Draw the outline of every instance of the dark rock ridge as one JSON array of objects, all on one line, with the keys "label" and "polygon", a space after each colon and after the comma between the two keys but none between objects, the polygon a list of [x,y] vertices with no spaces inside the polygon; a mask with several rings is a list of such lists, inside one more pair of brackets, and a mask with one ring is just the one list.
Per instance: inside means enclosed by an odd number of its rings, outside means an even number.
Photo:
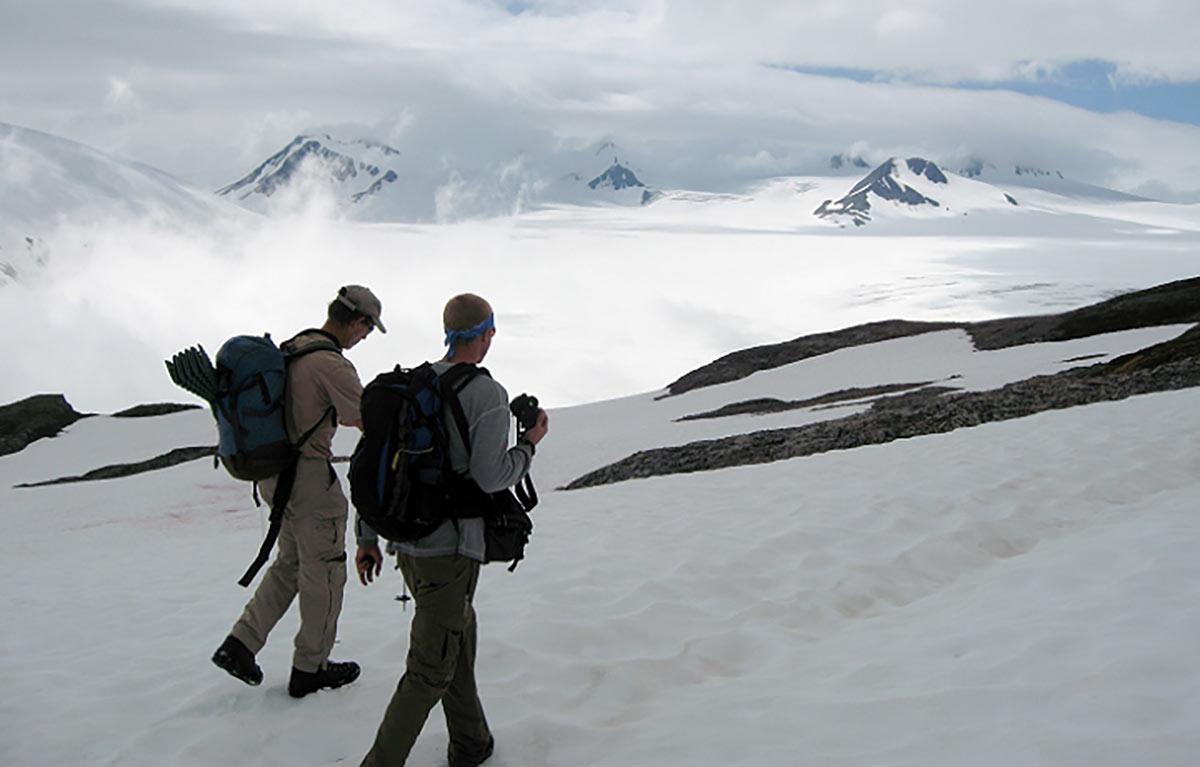
[{"label": "dark rock ridge", "polygon": [[392,170],[388,170],[382,177],[376,180],[365,190],[351,195],[351,201],[357,203],[363,199],[379,192],[385,183],[393,183],[398,179],[398,175]]},{"label": "dark rock ridge", "polygon": [[132,418],[161,416],[201,408],[202,406],[194,404],[164,403],[155,403],[136,406],[111,414],[115,417],[123,417]]},{"label": "dark rock ridge", "polygon": [[1126,359],[1035,377],[990,391],[944,394],[944,389],[925,390],[877,400],[869,411],[837,419],[793,428],[766,430],[720,439],[643,451],[572,481],[565,489],[580,489],[632,479],[764,463],[832,451],[883,443],[926,434],[942,433],[990,422],[1020,418],[1051,409],[1061,409],[1090,403],[1123,399],[1134,395],[1200,386],[1200,330],[1194,329],[1173,341],[1146,349]]},{"label": "dark rock ridge", "polygon": [[919,322],[900,320],[888,320],[857,326],[842,330],[799,337],[790,341],[735,351],[687,374],[668,385],[669,395],[677,395],[696,389],[742,379],[758,371],[771,369],[845,348],[935,331],[962,327],[964,323],[944,322]]},{"label": "dark rock ridge", "polygon": [[960,328],[969,333],[977,349],[990,350],[1038,342],[1067,340],[1140,327],[1200,322],[1200,276],[1118,296],[1096,304],[1059,314],[1030,316],[975,322],[918,322],[895,320],[876,322],[837,331],[806,336],[781,343],[756,347],[731,353],[685,375],[667,386],[670,395],[680,394],[695,389],[742,379],[758,371],[771,369],[843,348],[952,328]]},{"label": "dark rock ridge", "polygon": [[15,488],[29,488],[96,480],[122,478],[154,470],[170,467],[201,458],[215,456],[217,448],[213,446],[207,447],[187,447],[174,449],[165,454],[143,461],[125,464],[114,464],[92,470],[82,475],[63,477],[40,482],[17,484]]},{"label": "dark rock ridge", "polygon": [[[826,200],[813,212],[816,216],[824,218],[841,215],[848,216],[857,227],[870,222],[871,197],[907,204],[911,206],[925,205],[940,206],[938,201],[926,196],[897,178],[898,167],[896,158],[891,158],[879,166],[855,185],[847,195],[836,201]],[[907,159],[906,164],[911,172],[934,183],[945,184],[949,181],[936,164],[922,158],[915,157]]]},{"label": "dark rock ridge", "polygon": [[[986,169],[990,169],[989,174],[996,171],[996,165],[979,158],[971,158],[957,173],[968,178],[978,178],[983,175]],[[1065,179],[1061,171],[1053,171],[1019,164],[1012,167],[1013,176],[1040,177],[1053,177],[1059,179]]]},{"label": "dark rock ridge", "polygon": [[[762,463],[936,433],[1096,402],[1118,400],[1141,394],[1200,386],[1200,324],[1200,279],[1196,277],[1122,295],[1071,312],[970,323],[911,323],[895,321],[867,325],[731,354],[673,383],[672,393],[737,379],[754,372],[848,346],[948,327],[962,327],[970,333],[977,349],[996,349],[1038,342],[1066,340],[1139,327],[1194,323],[1193,327],[1175,338],[1106,362],[1036,377],[984,392],[963,392],[947,386],[924,386],[900,395],[876,397],[869,411],[800,427],[760,431],[719,439],[642,451],[574,480],[564,489],[576,489],[632,479]],[[861,400],[868,390],[851,390],[797,403],[766,399],[738,403],[692,417],[716,417],[814,406],[823,401]]]},{"label": "dark rock ridge", "polygon": [[[62,394],[40,394],[0,407],[0,456],[18,452],[39,439],[55,437],[63,429],[81,419],[95,415],[76,412]],[[114,417],[143,417],[163,415],[197,408],[201,406],[191,404],[157,403],[136,406],[113,414]]]},{"label": "dark rock ridge", "polygon": [[803,400],[793,401],[786,401],[775,398],[761,398],[733,403],[711,411],[683,416],[677,421],[687,421],[709,419],[748,414],[762,414],[782,412],[790,410],[852,402],[881,395],[927,387],[931,382],[892,384],[873,387],[857,387],[838,391]]},{"label": "dark rock ridge", "polygon": [[[588,187],[594,190],[600,188],[610,188],[614,190],[620,190],[628,188],[645,186],[630,169],[620,164],[618,158],[614,158],[613,164],[600,175],[588,182]],[[643,203],[646,198],[643,194]]]},{"label": "dark rock ridge", "polygon": [[76,412],[62,394],[35,395],[8,405],[0,406],[0,456],[19,452],[37,439],[56,436],[62,429],[89,415]]},{"label": "dark rock ridge", "polygon": [[1018,165],[1014,167],[1014,175],[1019,176],[1048,177],[1052,176],[1062,180],[1064,177],[1061,171],[1050,171],[1038,168]]}]

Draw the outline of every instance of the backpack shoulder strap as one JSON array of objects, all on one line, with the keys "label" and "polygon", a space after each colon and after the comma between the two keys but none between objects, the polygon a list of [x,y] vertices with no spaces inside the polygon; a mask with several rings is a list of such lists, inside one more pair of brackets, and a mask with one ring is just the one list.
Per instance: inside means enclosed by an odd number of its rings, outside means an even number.
[{"label": "backpack shoulder strap", "polygon": [[491,377],[488,369],[469,363],[458,363],[440,376],[443,397],[449,404],[451,412],[462,439],[463,444],[469,454],[471,449],[468,422],[458,395],[468,383],[479,375],[484,375]]},{"label": "backpack shoulder strap", "polygon": [[[317,328],[310,328],[300,332],[280,345],[280,350],[285,354],[285,365],[300,357],[319,351],[331,351],[341,355],[342,349],[336,337],[324,330]],[[301,336],[308,334],[315,334],[323,337],[297,348],[296,340]]]}]

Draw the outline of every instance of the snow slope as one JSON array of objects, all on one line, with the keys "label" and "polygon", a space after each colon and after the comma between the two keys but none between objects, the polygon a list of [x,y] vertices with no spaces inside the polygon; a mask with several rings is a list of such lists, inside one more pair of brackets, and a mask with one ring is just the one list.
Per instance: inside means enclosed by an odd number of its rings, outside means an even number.
[{"label": "snow slope", "polygon": [[120,220],[141,222],[147,226],[170,231],[205,229],[220,221],[245,222],[253,218],[249,213],[150,166],[124,160],[86,146],[45,133],[0,123],[0,238],[0,260],[13,268],[6,281],[34,279],[52,257],[50,244],[58,241],[64,228],[87,229]]},{"label": "snow slope", "polygon": [[[527,559],[514,573],[486,567],[478,596],[481,691],[498,743],[491,765],[715,765],[776,763],[876,767],[880,765],[1192,765],[1200,742],[1200,670],[1192,661],[1200,620],[1200,526],[1193,511],[1200,484],[1200,390],[1149,395],[936,435],[765,465],[630,482],[583,491],[551,492],[558,479],[634,448],[691,439],[690,429],[764,428],[776,415],[675,424],[676,415],[751,396],[791,398],[850,385],[963,375],[954,381],[975,389],[1061,368],[1081,354],[1116,355],[1177,333],[1176,327],[983,353],[972,352],[957,332],[937,333],[829,354],[718,387],[658,401],[650,395],[555,410],[534,471],[543,497]],[[2,599],[0,762],[13,765],[355,765],[367,748],[403,665],[409,616],[394,599],[400,581],[393,572],[369,588],[349,583],[336,657],[362,662],[364,677],[349,687],[296,701],[285,694],[295,611],[285,618],[260,656],[267,680],[257,689],[234,682],[207,661],[248,595],[233,583],[257,548],[263,525],[245,487],[203,461],[120,480],[20,490],[10,486],[212,440],[211,418],[204,410],[140,420],[94,417],[0,461]],[[442,764],[446,728],[435,714],[416,745],[411,764]],[[792,413],[788,419],[837,417],[847,408]],[[335,447],[347,451],[353,437],[343,431]]]}]

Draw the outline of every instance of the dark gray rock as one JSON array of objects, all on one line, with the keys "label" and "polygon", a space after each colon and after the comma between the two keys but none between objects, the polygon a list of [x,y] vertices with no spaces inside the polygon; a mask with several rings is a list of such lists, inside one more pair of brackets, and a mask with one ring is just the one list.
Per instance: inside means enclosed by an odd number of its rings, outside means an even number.
[{"label": "dark gray rock", "polygon": [[82,475],[64,477],[33,483],[25,483],[14,486],[18,488],[29,488],[96,480],[121,478],[173,466],[206,457],[216,456],[217,447],[187,447],[174,449],[165,454],[143,461],[125,464],[114,464],[92,470]]},{"label": "dark gray rock", "polygon": [[1067,340],[1140,327],[1200,322],[1200,276],[1121,295],[1096,304],[1060,314],[1031,316],[976,322],[917,322],[894,320],[871,323],[833,332],[810,335],[777,344],[760,346],[731,353],[685,375],[668,385],[669,395],[679,394],[695,389],[741,379],[759,371],[771,369],[843,348],[952,328],[962,328],[970,334],[976,347],[982,350],[991,350],[1038,342]]},{"label": "dark gray rock", "polygon": [[112,417],[151,417],[176,413],[201,408],[201,405],[173,403],[156,403],[139,405],[114,413]]},{"label": "dark gray rock", "polygon": [[[1200,386],[1200,357],[1188,356],[1151,367],[1112,367],[1112,362],[1030,379],[987,392],[965,392],[946,394],[944,390],[923,390],[877,401],[869,412],[794,428],[766,430],[720,439],[642,451],[572,481],[564,489],[578,489],[632,479],[764,463],[831,451],[884,443],[925,434],[942,433],[985,423],[1023,417],[1047,410],[1067,408],[1094,402],[1117,400],[1140,394]],[[1156,353],[1166,355],[1165,348]]]},{"label": "dark gray rock", "polygon": [[[957,429],[1095,402],[1117,400],[1146,393],[1200,386],[1200,328],[1199,324],[1171,340],[1102,363],[1032,378],[987,392],[963,392],[944,386],[925,386],[903,394],[877,398],[868,412],[794,428],[768,430],[640,452],[574,480],[565,489],[575,489],[631,479],[767,462]],[[1200,280],[1199,276],[1120,296],[1062,314],[992,320],[979,323],[876,323],[731,354],[678,380],[670,389],[672,394],[743,377],[755,372],[844,347],[950,327],[962,327],[970,333],[978,349],[997,349],[1037,342],[1066,340],[1134,328],[1200,322]],[[814,400],[799,404],[767,399],[739,403],[693,417],[718,417],[737,413],[768,412],[819,404]],[[833,400],[858,393],[852,391],[825,395]]]},{"label": "dark gray rock", "polygon": [[[634,187],[646,187],[631,170],[622,165],[614,158],[613,164],[601,174],[588,183],[589,188],[593,189],[602,188],[609,188],[616,190]],[[643,205],[647,201],[643,193]]]},{"label": "dark gray rock", "polygon": [[874,387],[858,387],[838,391],[803,400],[793,401],[785,401],[773,398],[762,398],[735,403],[710,411],[682,416],[678,421],[700,420],[747,414],[765,414],[849,402],[890,393],[927,387],[930,382],[882,385]]},{"label": "dark gray rock", "polygon": [[777,344],[766,345],[730,353],[696,370],[690,372],[668,385],[669,394],[675,395],[696,389],[741,379],[759,371],[771,369],[845,348],[958,327],[963,327],[965,323],[943,322],[918,322],[899,320],[888,320],[856,326],[842,330],[805,336]]},{"label": "dark gray rock", "polygon": [[57,435],[61,430],[87,415],[76,412],[62,394],[45,394],[30,397],[21,401],[0,407],[0,456],[19,452],[36,440]]},{"label": "dark gray rock", "polygon": [[910,170],[917,175],[924,177],[932,182],[944,184],[948,183],[947,178],[939,167],[933,162],[920,158],[908,158],[907,163]]}]

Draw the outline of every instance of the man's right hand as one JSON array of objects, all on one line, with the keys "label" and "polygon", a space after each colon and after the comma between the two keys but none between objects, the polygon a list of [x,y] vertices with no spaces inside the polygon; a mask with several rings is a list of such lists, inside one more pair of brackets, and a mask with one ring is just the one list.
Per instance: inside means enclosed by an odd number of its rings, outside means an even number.
[{"label": "man's right hand", "polygon": [[381,574],[383,559],[383,555],[377,543],[369,546],[359,546],[355,558],[355,563],[360,582],[365,586],[372,582],[375,576]]},{"label": "man's right hand", "polygon": [[548,415],[543,408],[539,412],[536,424],[525,433],[524,437],[536,446],[548,432]]}]

